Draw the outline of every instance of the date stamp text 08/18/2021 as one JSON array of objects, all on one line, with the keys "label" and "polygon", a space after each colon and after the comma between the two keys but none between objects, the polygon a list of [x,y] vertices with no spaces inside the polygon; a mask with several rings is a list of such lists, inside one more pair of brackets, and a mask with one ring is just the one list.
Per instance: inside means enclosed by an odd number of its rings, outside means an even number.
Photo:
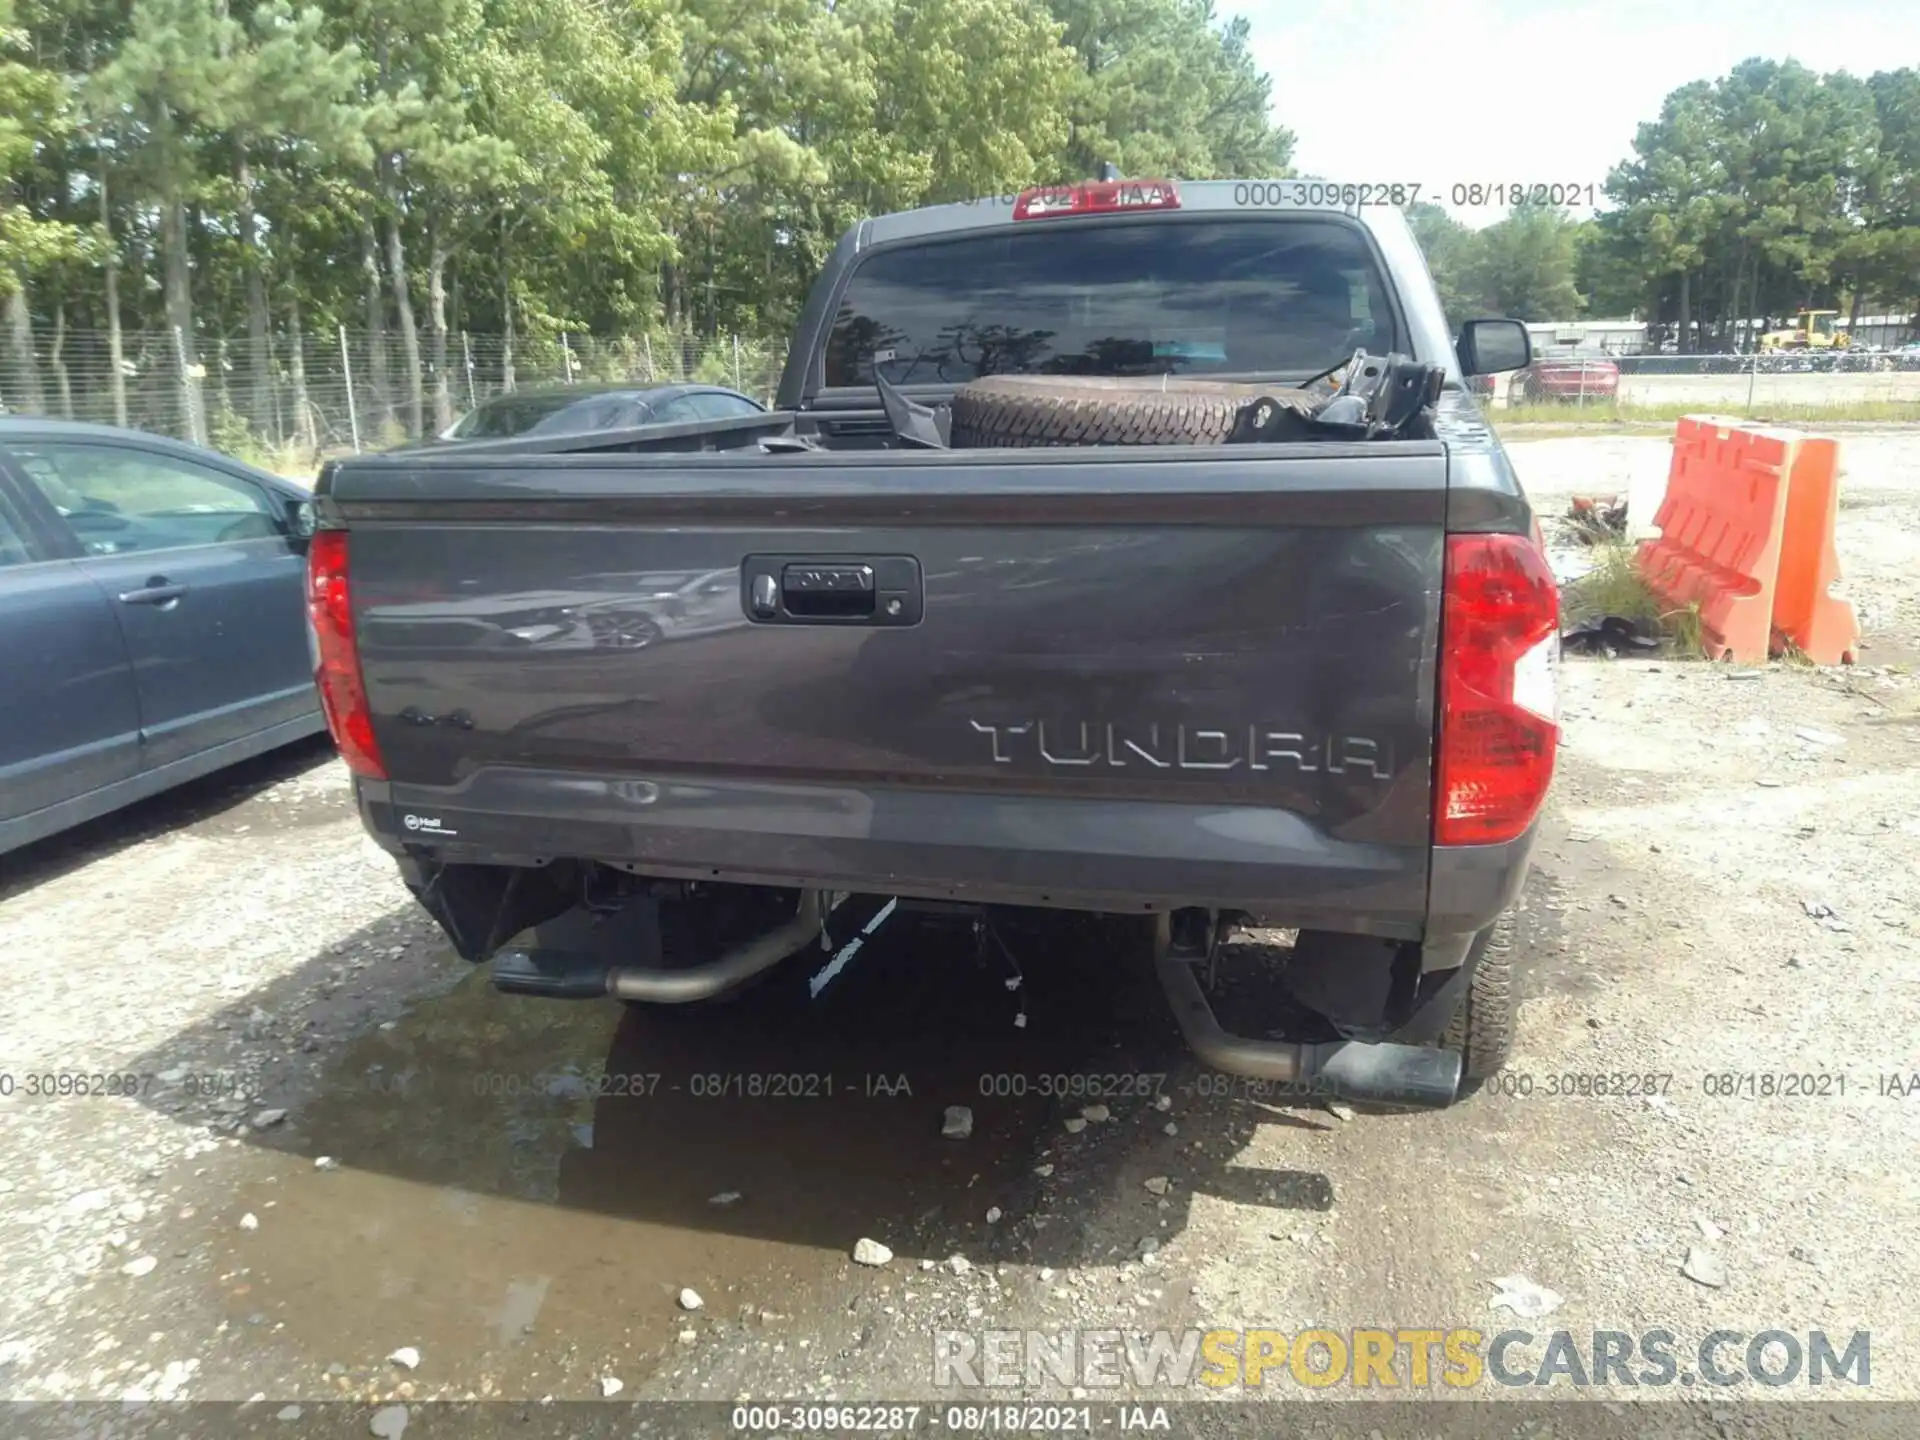
[{"label": "date stamp text 08/18/2021", "polygon": [[[1234,182],[1232,203],[1239,208],[1406,207],[1424,202],[1455,207],[1503,207],[1524,205],[1584,208],[1597,207],[1602,197],[1602,186],[1592,181],[1475,180],[1438,185],[1408,181],[1339,182],[1326,180],[1286,179]],[[968,206],[1014,206],[1023,195],[1070,195],[1077,185],[1064,183],[963,201]],[[1161,182],[1138,181],[1129,183],[1148,186]]]}]

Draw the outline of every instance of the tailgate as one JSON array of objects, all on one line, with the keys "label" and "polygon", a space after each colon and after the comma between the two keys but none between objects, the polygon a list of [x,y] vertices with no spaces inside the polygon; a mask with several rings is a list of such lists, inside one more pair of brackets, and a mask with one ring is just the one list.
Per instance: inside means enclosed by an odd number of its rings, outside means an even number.
[{"label": "tailgate", "polygon": [[[1417,933],[1425,901],[1446,456],[1437,442],[1144,453],[1108,450],[725,457],[580,457],[342,466],[327,502],[351,532],[352,592],[376,733],[393,781],[364,795],[375,827],[450,858],[590,856],[657,873],[1112,909],[1187,903],[1287,909],[1296,920]],[[758,576],[779,591],[771,624],[754,618]]]}]

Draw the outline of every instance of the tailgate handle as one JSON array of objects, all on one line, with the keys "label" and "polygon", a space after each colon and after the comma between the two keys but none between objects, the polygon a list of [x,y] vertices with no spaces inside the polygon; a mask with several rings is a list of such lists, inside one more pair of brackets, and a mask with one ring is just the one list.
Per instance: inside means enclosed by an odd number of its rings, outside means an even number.
[{"label": "tailgate handle", "polygon": [[872,566],[860,563],[825,565],[789,562],[782,571],[781,600],[788,614],[798,617],[828,617],[854,618],[872,615],[875,607],[875,575]]},{"label": "tailgate handle", "polygon": [[764,624],[907,626],[917,624],[924,608],[920,564],[911,556],[817,556],[791,555],[749,555],[742,568],[742,604],[749,620]]}]

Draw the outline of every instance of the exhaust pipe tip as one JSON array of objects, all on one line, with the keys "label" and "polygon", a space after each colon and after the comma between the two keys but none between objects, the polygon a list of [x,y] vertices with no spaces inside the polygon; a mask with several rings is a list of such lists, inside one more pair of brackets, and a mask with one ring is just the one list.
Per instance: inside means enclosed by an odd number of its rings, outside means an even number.
[{"label": "exhaust pipe tip", "polygon": [[616,966],[607,972],[604,983],[606,993],[618,999],[661,1004],[688,1004],[721,996],[792,956],[818,935],[834,907],[828,892],[810,889],[801,893],[793,918],[753,939],[735,946],[708,963],[684,969],[666,970],[632,966]]},{"label": "exhaust pipe tip", "polygon": [[1336,1042],[1321,1044],[1256,1039],[1231,1033],[1220,1025],[1187,960],[1167,949],[1157,959],[1157,970],[1180,1030],[1197,1057],[1217,1071],[1296,1085],[1351,1100],[1414,1109],[1436,1109],[1450,1106],[1459,1096],[1464,1058],[1456,1051],[1388,1042]]},{"label": "exhaust pipe tip", "polygon": [[1414,1109],[1440,1109],[1451,1105],[1459,1096],[1464,1061],[1457,1051],[1391,1043],[1348,1043],[1326,1047],[1316,1078],[1341,1098]]}]

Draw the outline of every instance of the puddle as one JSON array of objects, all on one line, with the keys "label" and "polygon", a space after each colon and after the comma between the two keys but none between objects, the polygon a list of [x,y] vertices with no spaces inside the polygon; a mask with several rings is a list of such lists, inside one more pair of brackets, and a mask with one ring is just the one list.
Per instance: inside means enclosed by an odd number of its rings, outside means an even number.
[{"label": "puddle", "polygon": [[[510,998],[492,992],[482,971],[349,1047],[288,1140],[301,1150],[281,1179],[250,1185],[234,1204],[264,1217],[259,1231],[230,1235],[216,1269],[231,1322],[270,1325],[317,1371],[333,1363],[390,1382],[381,1357],[405,1344],[427,1357],[412,1378],[422,1393],[543,1394],[586,1365],[617,1360],[631,1382],[677,1351],[682,1286],[702,1295],[701,1337],[766,1309],[788,1318],[839,1305],[855,1240],[871,1236],[894,1249],[897,1267],[958,1249],[985,1260],[1006,1236],[984,1220],[990,1205],[1015,1210],[1039,1150],[1060,1133],[1050,1077],[1173,1068],[1183,1056],[1151,976],[1118,974],[1099,926],[1067,920],[1010,938],[1023,978],[997,953],[981,959],[966,931],[897,917],[812,1001],[807,987],[826,957],[804,955],[735,999],[676,1009]],[[1074,1226],[1046,1230],[1044,1263],[1073,1263]],[[963,1142],[941,1138],[944,1107],[970,1106],[974,1133]],[[334,1156],[338,1169],[313,1170],[313,1155]]]}]

